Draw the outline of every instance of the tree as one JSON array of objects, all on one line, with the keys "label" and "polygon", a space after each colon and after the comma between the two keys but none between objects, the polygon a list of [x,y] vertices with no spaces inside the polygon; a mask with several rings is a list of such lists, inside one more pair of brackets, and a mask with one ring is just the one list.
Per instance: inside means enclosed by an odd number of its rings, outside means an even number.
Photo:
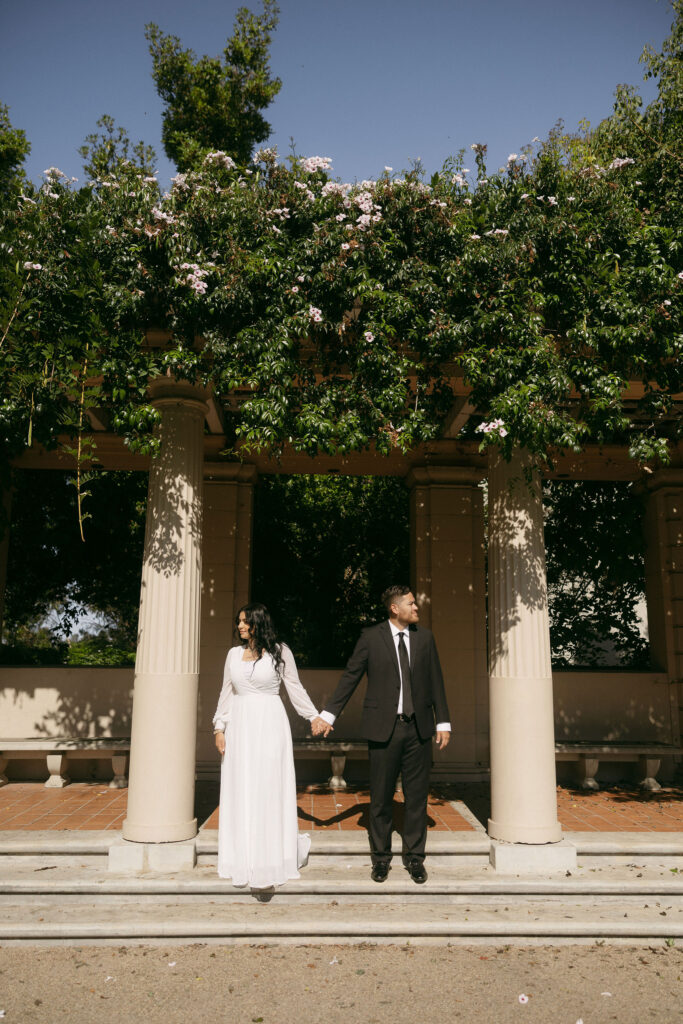
[{"label": "tree", "polygon": [[605,665],[644,669],[650,666],[648,641],[641,635],[638,609],[644,599],[645,584],[643,518],[643,500],[631,484],[558,481],[550,481],[544,489],[545,533],[551,642],[554,667],[560,669]]},{"label": "tree", "polygon": [[61,471],[21,470],[13,473],[13,506],[16,510],[11,527],[3,636],[12,645],[41,638],[41,626],[48,616],[51,624],[49,639],[54,643],[71,635],[75,623],[83,613],[98,613],[107,623],[111,641],[121,648],[135,649],[145,526],[147,474],[138,472],[97,472],[89,482],[89,519],[86,530],[87,543],[82,543],[75,512],[76,494],[70,474]]},{"label": "tree", "polygon": [[122,163],[131,163],[138,167],[148,175],[153,175],[155,171],[156,155],[152,146],[146,144],[141,140],[133,145],[125,128],[116,125],[114,118],[105,114],[97,122],[97,126],[103,130],[99,133],[92,133],[87,136],[83,145],[79,149],[79,154],[84,158],[84,172],[92,179],[103,179],[116,174]]},{"label": "tree", "polygon": [[264,602],[273,612],[279,633],[293,649],[298,664],[310,667],[330,667],[344,664],[353,650],[360,626],[370,625],[386,615],[379,596],[391,582],[408,582],[409,521],[408,494],[402,479],[390,477],[334,477],[328,476],[262,477],[256,489],[252,584],[253,599]]},{"label": "tree", "polygon": [[275,0],[263,0],[263,13],[256,15],[243,6],[237,11],[234,33],[227,41],[222,58],[203,56],[198,60],[192,50],[183,48],[178,37],[165,34],[154,22],[146,25],[146,36],[153,61],[153,75],[158,92],[164,103],[162,139],[167,156],[183,171],[198,163],[200,156],[210,150],[223,150],[241,165],[248,162],[254,146],[268,138],[271,128],[261,113],[272,101],[281,88],[281,79],[271,77],[268,60],[271,35],[277,25],[279,10]]},{"label": "tree", "polygon": [[26,179],[22,166],[31,148],[24,131],[13,127],[9,118],[9,109],[7,105],[0,103],[0,200],[4,208],[10,197],[16,195],[24,184]]}]

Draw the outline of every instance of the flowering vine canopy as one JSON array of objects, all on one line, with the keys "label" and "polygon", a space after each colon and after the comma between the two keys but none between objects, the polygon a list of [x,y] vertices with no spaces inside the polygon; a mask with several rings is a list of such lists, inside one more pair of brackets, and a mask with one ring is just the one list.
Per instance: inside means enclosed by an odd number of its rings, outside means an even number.
[{"label": "flowering vine canopy", "polygon": [[665,459],[681,428],[675,397],[683,391],[683,264],[680,214],[682,157],[654,135],[624,150],[624,133],[567,137],[556,131],[545,142],[510,158],[497,174],[486,173],[486,146],[472,145],[426,182],[419,166],[399,177],[388,166],[377,179],[347,184],[333,180],[328,158],[278,160],[275,150],[263,149],[241,168],[225,152],[207,152],[195,168],[174,178],[169,192],[162,195],[156,178],[124,162],[116,175],[77,186],[54,167],[46,171],[43,187],[23,193],[12,213],[4,249],[7,285],[0,354],[2,434],[10,457],[35,439],[51,447],[64,435],[84,434],[88,408],[108,408],[111,426],[137,448],[152,448],[156,413],[146,398],[149,379],[167,373],[211,387],[226,412],[227,445],[333,453],[368,448],[405,450],[439,436],[455,395],[467,393],[476,413],[464,430],[484,446],[522,444],[541,456],[608,440],[628,444],[638,460]]}]

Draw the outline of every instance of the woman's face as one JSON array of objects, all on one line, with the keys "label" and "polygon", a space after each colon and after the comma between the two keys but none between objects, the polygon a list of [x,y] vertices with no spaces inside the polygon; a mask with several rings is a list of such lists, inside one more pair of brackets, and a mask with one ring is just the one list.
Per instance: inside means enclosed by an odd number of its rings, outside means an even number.
[{"label": "woman's face", "polygon": [[240,613],[237,627],[241,640],[246,641],[251,637],[252,631],[246,619],[246,614],[242,611]]}]

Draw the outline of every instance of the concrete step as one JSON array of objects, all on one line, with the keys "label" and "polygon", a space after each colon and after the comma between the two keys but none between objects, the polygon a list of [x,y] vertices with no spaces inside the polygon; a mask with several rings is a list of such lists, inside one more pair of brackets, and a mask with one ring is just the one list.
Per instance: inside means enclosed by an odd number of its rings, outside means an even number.
[{"label": "concrete step", "polygon": [[[683,869],[683,833],[621,832],[564,832],[564,838],[576,846],[578,855],[585,864],[593,857],[599,863],[611,862],[618,863],[644,858],[667,859],[672,867],[678,863]],[[0,858],[11,855],[106,857],[111,844],[121,837],[117,831],[46,831],[0,831]],[[437,832],[429,835],[427,851],[429,857],[444,856],[488,861],[490,842],[486,832],[482,829],[469,832]],[[311,860],[330,857],[368,857],[368,840],[365,831],[311,831]],[[196,845],[199,862],[217,857],[217,830],[201,830],[197,837]],[[400,855],[401,838],[395,835],[392,847],[395,855]]]},{"label": "concrete step", "polygon": [[289,904],[279,902],[277,894],[270,903],[234,901],[230,896],[210,902],[195,899],[135,902],[115,900],[72,903],[49,901],[34,904],[5,902],[0,908],[0,940],[5,944],[112,944],[144,942],[296,943],[419,942],[502,942],[533,941],[546,943],[588,941],[640,942],[676,942],[683,939],[683,900],[680,896],[661,901],[610,899],[572,900],[566,897],[542,898],[515,903],[477,900],[439,905],[400,901],[355,903]]},{"label": "concrete step", "polygon": [[[392,897],[421,901],[471,895],[532,895],[683,896],[683,871],[644,858],[625,866],[580,867],[568,874],[525,876],[499,874],[487,863],[474,865],[436,855],[427,858],[428,878],[426,884],[418,886],[411,879],[398,860],[394,861],[387,881],[380,885],[371,880],[369,856],[311,860],[298,878],[277,889],[277,900],[326,899],[374,901]],[[249,897],[250,890],[234,887],[231,882],[217,876],[214,864],[200,864],[195,869],[167,874],[148,872],[134,875],[109,873],[105,858],[85,858],[73,856],[4,855],[0,865],[0,900],[85,897],[133,896],[137,899],[155,898],[159,896],[188,897]]]}]

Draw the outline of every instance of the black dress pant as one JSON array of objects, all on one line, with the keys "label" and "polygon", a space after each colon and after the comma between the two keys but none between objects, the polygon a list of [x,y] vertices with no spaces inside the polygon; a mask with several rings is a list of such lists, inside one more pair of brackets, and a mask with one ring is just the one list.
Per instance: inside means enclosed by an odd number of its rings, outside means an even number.
[{"label": "black dress pant", "polygon": [[393,820],[393,803],[397,777],[401,773],[404,798],[404,825],[402,851],[404,860],[410,858],[424,859],[427,829],[427,806],[432,755],[431,748],[431,737],[425,740],[420,738],[414,719],[407,723],[397,717],[391,737],[385,742],[369,741],[370,781],[370,814],[369,833],[372,863],[391,860],[391,843]]}]

